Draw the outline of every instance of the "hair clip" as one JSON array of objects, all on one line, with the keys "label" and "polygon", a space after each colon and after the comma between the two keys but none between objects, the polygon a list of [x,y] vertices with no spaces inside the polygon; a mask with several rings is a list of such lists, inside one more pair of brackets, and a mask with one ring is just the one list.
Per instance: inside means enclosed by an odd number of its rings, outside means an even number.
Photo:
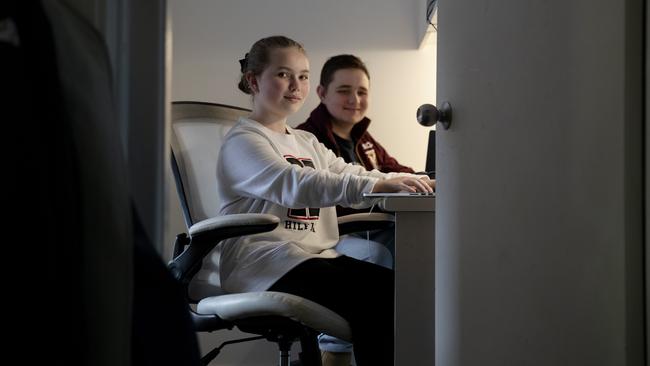
[{"label": "hair clip", "polygon": [[248,53],[246,53],[244,57],[244,58],[239,60],[240,65],[240,69],[243,74],[246,70],[248,63]]}]

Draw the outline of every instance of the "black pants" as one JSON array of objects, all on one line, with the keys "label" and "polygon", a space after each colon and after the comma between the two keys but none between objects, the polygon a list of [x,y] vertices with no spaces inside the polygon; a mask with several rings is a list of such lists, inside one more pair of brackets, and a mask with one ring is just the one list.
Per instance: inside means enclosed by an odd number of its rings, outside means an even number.
[{"label": "black pants", "polygon": [[369,366],[393,365],[394,344],[394,275],[393,271],[374,264],[361,261],[345,256],[341,256],[333,259],[310,259],[295,267],[275,283],[269,290],[288,293],[303,297],[326,307],[339,314],[349,322],[352,331],[355,359],[358,366]]}]

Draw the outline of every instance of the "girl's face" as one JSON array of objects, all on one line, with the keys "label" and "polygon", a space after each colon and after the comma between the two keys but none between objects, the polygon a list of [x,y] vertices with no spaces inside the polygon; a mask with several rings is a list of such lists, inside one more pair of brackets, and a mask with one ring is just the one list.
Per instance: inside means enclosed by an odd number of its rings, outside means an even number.
[{"label": "girl's face", "polygon": [[309,80],[309,62],[304,53],[295,47],[277,48],[270,51],[269,64],[260,75],[248,79],[253,91],[255,108],[270,117],[284,118],[300,109],[310,89]]},{"label": "girl's face", "polygon": [[329,112],[333,117],[336,123],[353,125],[361,121],[365,116],[369,102],[369,80],[365,72],[359,69],[339,69],[333,74],[333,78],[329,85],[325,87],[319,85],[317,91],[322,103],[326,106]]}]

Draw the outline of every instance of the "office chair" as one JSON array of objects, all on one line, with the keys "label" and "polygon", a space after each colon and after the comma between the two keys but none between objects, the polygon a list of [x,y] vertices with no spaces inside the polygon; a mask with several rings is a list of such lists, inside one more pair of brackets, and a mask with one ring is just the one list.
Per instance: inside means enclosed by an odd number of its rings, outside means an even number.
[{"label": "office chair", "polygon": [[[237,328],[244,332],[258,335],[253,337],[227,342],[204,355],[202,361],[207,365],[226,344],[263,338],[279,344],[281,366],[289,365],[289,351],[293,342],[300,340],[301,346],[300,361],[302,365],[322,365],[316,339],[317,334],[326,333],[344,340],[351,340],[351,332],[347,321],[334,312],[318,304],[303,298],[285,293],[267,291],[235,294],[226,294],[213,274],[201,274],[200,270],[204,257],[222,240],[233,237],[271,231],[279,225],[279,218],[266,214],[237,214],[218,216],[219,198],[217,194],[216,168],[220,146],[226,134],[239,118],[250,114],[249,110],[231,106],[192,101],[172,103],[172,113],[171,164],[188,232],[177,236],[172,259],[169,266],[173,274],[186,288],[189,302],[197,305],[190,310],[195,327],[198,332]],[[377,214],[356,214],[340,218],[339,223],[340,234],[382,228],[394,222],[393,215],[381,213]]]}]

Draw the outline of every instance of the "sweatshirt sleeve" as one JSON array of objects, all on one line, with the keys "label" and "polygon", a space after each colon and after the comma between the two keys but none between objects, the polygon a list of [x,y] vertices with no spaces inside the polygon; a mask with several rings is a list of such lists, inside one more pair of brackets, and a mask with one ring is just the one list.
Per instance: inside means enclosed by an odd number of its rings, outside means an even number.
[{"label": "sweatshirt sleeve", "polygon": [[317,149],[321,149],[323,150],[322,154],[327,157],[328,161],[329,170],[335,172],[344,174],[346,173],[377,178],[378,180],[391,178],[399,176],[407,176],[414,175],[410,173],[394,171],[388,172],[382,172],[376,169],[370,170],[366,170],[366,168],[360,165],[347,163],[343,158],[337,156],[325,146],[319,143],[320,146],[316,146]]},{"label": "sweatshirt sleeve", "polygon": [[[375,183],[379,180],[391,178],[399,176],[410,176],[410,173],[396,172],[384,173],[374,169],[369,171],[361,165],[347,163],[342,157],[338,157],[329,148],[315,140],[314,144],[314,148],[326,159],[328,168],[330,171],[342,174],[351,174],[361,176],[371,177],[375,179]],[[362,201],[349,204],[339,204],[340,206],[358,209],[368,208],[378,203],[382,199],[363,199]],[[368,190],[364,190],[363,192],[370,192],[374,186],[374,183]]]},{"label": "sweatshirt sleeve", "polygon": [[[328,207],[338,205],[348,206],[363,203],[362,193],[371,191],[378,177],[356,174],[356,170],[317,170],[310,167],[303,167],[287,162],[273,146],[270,140],[261,133],[245,129],[241,129],[230,134],[221,149],[217,171],[219,191],[223,207],[243,196],[266,200],[287,207],[295,208],[312,207]],[[316,151],[316,154],[323,154],[323,151]],[[333,153],[326,149],[334,157]]]}]

